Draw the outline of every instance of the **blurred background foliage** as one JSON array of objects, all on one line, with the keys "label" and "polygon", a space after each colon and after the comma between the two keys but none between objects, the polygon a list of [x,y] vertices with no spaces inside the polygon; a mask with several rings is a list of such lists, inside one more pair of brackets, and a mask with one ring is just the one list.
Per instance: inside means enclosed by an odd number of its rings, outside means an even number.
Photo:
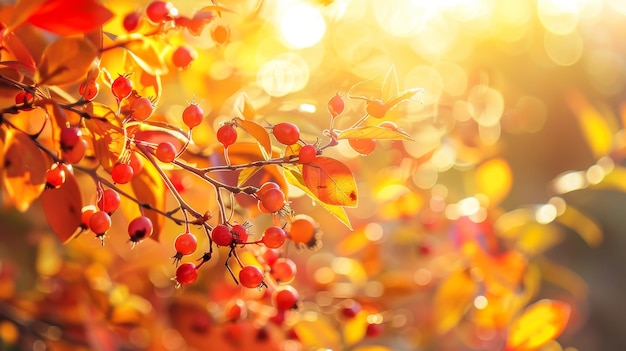
[{"label": "blurred background foliage", "polygon": [[[289,198],[295,211],[312,215],[320,224],[323,246],[314,252],[289,248],[287,255],[299,265],[296,285],[304,299],[291,326],[306,348],[367,350],[366,345],[384,345],[394,350],[495,350],[501,348],[507,325],[527,305],[544,297],[570,303],[572,310],[564,335],[541,350],[625,350],[623,293],[626,289],[621,274],[624,247],[622,205],[626,201],[623,163],[626,108],[624,103],[626,6],[621,0],[469,0],[423,1],[278,0],[274,1],[228,0],[219,3],[236,13],[224,13],[198,36],[182,31],[163,39],[161,55],[171,71],[163,76],[158,111],[165,120],[174,121],[193,96],[209,114],[206,124],[194,130],[193,139],[200,148],[213,145],[216,126],[233,116],[233,102],[242,91],[249,97],[263,122],[293,121],[299,125],[307,140],[316,140],[329,121],[325,102],[338,91],[348,102],[344,115],[337,119],[338,128],[347,127],[362,114],[363,101],[348,98],[349,89],[357,82],[369,80],[349,94],[380,98],[380,84],[391,66],[396,70],[400,90],[421,86],[425,93],[391,111],[386,117],[411,134],[416,141],[380,142],[373,154],[361,157],[344,142],[328,153],[352,167],[360,187],[360,207],[348,210],[353,232],[293,189]],[[125,221],[118,219],[106,245],[82,235],[64,246],[49,232],[37,201],[26,214],[7,208],[0,214],[0,315],[10,318],[0,322],[0,338],[9,346],[20,340],[36,349],[68,349],[80,345],[87,349],[180,349],[209,342],[218,349],[297,347],[275,328],[268,329],[271,342],[258,346],[258,320],[242,325],[221,324],[223,305],[239,294],[217,256],[196,285],[177,291],[172,283],[171,242],[181,230],[169,222],[159,242],[147,242],[132,250],[125,240]],[[366,314],[347,324],[333,314],[337,307],[354,299],[386,325],[383,334],[373,341],[363,337]],[[179,72],[168,61],[172,46],[186,42],[197,48],[199,57],[188,69]],[[122,34],[121,18],[131,11],[143,9],[144,3],[112,0],[102,2],[117,15],[103,30]],[[19,33],[36,58],[50,36],[24,27]],[[220,46],[208,39],[215,24],[226,24],[231,31],[228,43]],[[102,65],[113,75],[125,71],[116,54],[103,57]],[[175,1],[180,14],[190,14],[207,3]],[[191,204],[208,200],[205,195],[185,190]],[[267,315],[255,296],[245,296],[259,315]],[[181,175],[181,184],[198,185]],[[6,14],[11,3],[0,2]],[[517,302],[502,302],[511,295]]]}]

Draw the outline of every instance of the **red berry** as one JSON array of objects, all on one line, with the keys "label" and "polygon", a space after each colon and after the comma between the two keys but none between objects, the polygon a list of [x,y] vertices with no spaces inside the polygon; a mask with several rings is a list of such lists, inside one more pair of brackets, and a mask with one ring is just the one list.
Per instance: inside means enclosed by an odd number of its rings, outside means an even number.
[{"label": "red berry", "polygon": [[383,331],[384,330],[384,326],[383,324],[375,323],[368,323],[367,327],[366,328],[366,336],[371,337],[376,337],[380,335]]},{"label": "red berry", "polygon": [[81,138],[72,148],[68,149],[62,149],[62,159],[66,162],[72,164],[76,164],[80,162],[83,158],[85,154],[88,147],[87,141]]},{"label": "red berry", "polygon": [[263,254],[263,258],[266,264],[270,266],[279,258],[280,254],[279,250],[273,249],[267,249]]},{"label": "red berry", "polygon": [[140,174],[143,168],[143,161],[141,157],[135,152],[131,152],[130,154],[129,161],[129,165],[132,167],[134,176],[135,175]]},{"label": "red berry", "polygon": [[133,32],[138,29],[140,24],[141,18],[141,14],[137,12],[130,12],[124,17],[123,22],[124,29],[128,32]]},{"label": "red berry", "polygon": [[192,283],[196,281],[198,274],[195,264],[191,263],[184,263],[177,268],[176,273],[176,281],[181,285],[187,285]]},{"label": "red berry", "polygon": [[112,179],[115,183],[124,184],[129,183],[132,179],[134,175],[134,171],[130,164],[124,163],[118,163],[112,168],[111,173]]},{"label": "red berry", "polygon": [[272,294],[272,303],[275,308],[279,310],[289,310],[295,308],[297,304],[299,297],[297,290],[291,286],[281,286],[275,290]]},{"label": "red berry", "polygon": [[221,224],[214,227],[211,233],[211,237],[214,243],[219,246],[229,246],[232,244],[234,239],[231,230],[225,225]]},{"label": "red berry", "polygon": [[98,210],[92,205],[88,205],[90,206],[86,206],[81,209],[81,227],[85,229],[89,229],[89,223],[91,216]]},{"label": "red berry", "polygon": [[119,100],[126,98],[130,95],[133,89],[131,80],[127,76],[120,75],[111,83],[111,89],[114,96]]},{"label": "red berry", "polygon": [[237,138],[237,132],[235,128],[230,124],[225,124],[218,129],[217,134],[217,140],[221,143],[222,143],[225,148],[235,143],[235,142]]},{"label": "red berry", "polygon": [[31,106],[34,102],[35,99],[33,94],[27,91],[21,91],[16,94],[15,99],[15,104],[18,105],[24,105],[24,110],[32,110]]},{"label": "red berry", "polygon": [[287,122],[283,122],[277,124],[273,126],[273,133],[276,139],[281,143],[285,145],[292,145],[298,142],[300,137],[300,133],[299,129],[295,124]]},{"label": "red berry", "polygon": [[196,251],[197,247],[197,238],[192,233],[186,232],[177,236],[175,240],[175,247],[176,251],[182,255],[188,255],[192,254]]},{"label": "red berry", "polygon": [[261,270],[256,266],[253,265],[249,265],[242,268],[239,273],[239,280],[242,285],[248,288],[255,288],[260,287],[263,281],[263,274]]},{"label": "red berry", "polygon": [[388,110],[387,106],[380,100],[376,99],[377,100],[369,100],[367,103],[366,108],[366,112],[370,115],[376,118],[382,118],[387,114]]},{"label": "red berry", "polygon": [[100,236],[105,233],[109,230],[112,224],[109,214],[103,211],[99,211],[94,213],[90,216],[89,223],[89,227],[96,235]]},{"label": "red berry", "polygon": [[317,225],[312,217],[304,214],[300,214],[295,216],[288,233],[289,238],[296,244],[303,244],[310,247],[314,247],[317,241],[317,231],[318,233]]},{"label": "red berry", "polygon": [[271,213],[277,212],[281,210],[285,205],[285,196],[281,189],[268,189],[259,200],[264,209]]},{"label": "red berry", "polygon": [[82,131],[77,127],[66,127],[61,130],[60,137],[61,150],[71,150],[81,141],[82,137]]},{"label": "red berry", "polygon": [[256,195],[259,199],[262,198],[266,191],[272,189],[280,189],[279,185],[277,183],[273,182],[269,181],[271,182],[266,182],[262,184],[259,188],[256,193]]},{"label": "red berry", "polygon": [[221,24],[217,24],[219,25],[214,26],[211,32],[211,36],[215,43],[219,44],[223,44],[226,43],[229,39],[230,35],[230,31],[229,27]]},{"label": "red berry", "polygon": [[238,244],[247,242],[249,234],[247,228],[243,225],[239,224],[235,224],[237,225],[232,226],[231,231],[233,235],[234,242]]},{"label": "red berry", "polygon": [[177,15],[178,11],[171,2],[159,1],[153,1],[146,7],[146,14],[149,20],[154,23],[160,23]]},{"label": "red berry", "polygon": [[154,105],[150,99],[146,97],[140,97],[133,100],[130,106],[131,113],[130,115],[136,120],[142,121],[148,119],[152,114],[154,109]]},{"label": "red berry", "polygon": [[193,128],[197,126],[202,122],[204,117],[204,113],[202,109],[196,104],[192,103],[184,109],[182,116],[183,121],[189,128]]},{"label": "red berry", "polygon": [[63,185],[66,178],[65,169],[58,164],[55,164],[51,169],[47,171],[46,176],[46,187],[53,188],[57,188]]},{"label": "red berry", "polygon": [[100,198],[97,203],[99,209],[107,213],[111,213],[118,209],[120,204],[120,196],[118,192],[112,189],[105,189],[102,193]]},{"label": "red berry", "polygon": [[198,56],[197,51],[192,47],[185,45],[179,47],[173,52],[172,57],[172,63],[177,67],[181,69],[187,68]]},{"label": "red berry", "polygon": [[262,241],[265,246],[269,248],[278,248],[282,246],[286,239],[286,233],[281,227],[275,226],[271,226],[266,229],[262,238]]},{"label": "red berry", "polygon": [[287,258],[278,258],[271,266],[271,274],[274,279],[278,282],[285,283],[291,282],[294,278],[297,271],[297,267],[295,263],[291,259]]},{"label": "red berry", "polygon": [[362,155],[367,155],[373,152],[376,147],[376,140],[367,138],[359,138],[355,139],[349,139],[349,145],[357,152]]},{"label": "red berry", "polygon": [[247,315],[247,307],[245,302],[242,298],[229,301],[224,310],[225,312],[225,316],[226,320],[231,321],[235,321],[245,319]]},{"label": "red berry", "polygon": [[353,318],[360,312],[362,308],[360,304],[357,302],[353,300],[346,300],[341,307],[339,311],[344,318],[349,319]]},{"label": "red berry", "polygon": [[93,79],[86,82],[82,82],[80,86],[79,87],[79,93],[83,98],[84,100],[89,101],[93,100],[97,95],[99,91],[99,84]]},{"label": "red berry", "polygon": [[384,128],[396,131],[397,130],[399,129],[398,125],[395,122],[391,121],[384,121],[380,123],[379,122],[378,127]]},{"label": "red berry", "polygon": [[141,216],[134,219],[129,223],[128,227],[128,231],[130,238],[130,242],[136,243],[141,241],[147,238],[152,235],[153,231],[153,226],[152,222],[149,218],[144,216]]},{"label": "red berry", "polygon": [[156,156],[161,162],[168,163],[173,162],[176,157],[176,149],[174,145],[170,142],[163,142],[159,144],[158,145],[155,151]]},{"label": "red berry", "polygon": [[344,109],[345,105],[343,98],[337,94],[331,98],[328,103],[328,110],[332,117],[336,117],[342,113]]},{"label": "red berry", "polygon": [[317,149],[314,145],[308,144],[302,147],[299,151],[298,155],[300,163],[304,164],[312,162],[316,158],[317,154]]}]

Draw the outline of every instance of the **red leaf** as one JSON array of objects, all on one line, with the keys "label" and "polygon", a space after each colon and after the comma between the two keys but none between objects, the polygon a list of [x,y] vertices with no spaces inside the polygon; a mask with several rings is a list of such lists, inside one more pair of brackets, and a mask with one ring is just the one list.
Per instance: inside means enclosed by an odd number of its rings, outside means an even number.
[{"label": "red leaf", "polygon": [[353,175],[350,169],[345,165],[339,161],[329,157],[319,156],[313,161],[307,164],[303,165],[303,176],[305,183],[311,192],[321,201],[327,204],[333,205],[355,207],[357,204],[357,186]]},{"label": "red leaf", "polygon": [[36,10],[31,15],[27,21],[35,26],[60,35],[73,35],[86,33],[92,31],[101,26],[112,18],[114,13],[94,0],[55,0],[45,2]]},{"label": "red leaf", "polygon": [[79,187],[73,174],[63,165],[59,166],[64,168],[66,176],[65,181],[61,187],[53,189],[47,189],[42,193],[41,198],[45,216],[49,225],[63,243],[67,243],[74,235],[81,224],[81,219],[82,199]]}]

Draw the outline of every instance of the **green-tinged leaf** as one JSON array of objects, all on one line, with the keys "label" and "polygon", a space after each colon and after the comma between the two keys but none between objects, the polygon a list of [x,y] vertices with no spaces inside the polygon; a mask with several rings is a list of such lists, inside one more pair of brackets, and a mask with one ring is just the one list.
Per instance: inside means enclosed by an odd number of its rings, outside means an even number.
[{"label": "green-tinged leaf", "polygon": [[67,36],[87,33],[100,27],[112,18],[113,14],[109,9],[102,5],[96,0],[55,0],[45,2],[29,15],[27,21],[33,25],[56,34]]},{"label": "green-tinged leaf", "polygon": [[256,139],[259,144],[262,153],[265,160],[269,159],[271,155],[271,142],[269,134],[265,128],[255,122],[238,118],[235,118],[236,124],[242,128],[255,139]]},{"label": "green-tinged leaf", "polygon": [[388,110],[392,110],[395,106],[404,101],[410,99],[414,96],[419,93],[421,93],[425,90],[422,88],[411,88],[401,92],[395,97],[394,97],[388,101],[385,101],[385,104],[388,109]]},{"label": "green-tinged leaf", "polygon": [[478,291],[478,286],[472,279],[468,271],[460,270],[453,273],[436,289],[434,300],[434,308],[436,328],[439,334],[443,334],[447,332],[457,325],[474,299]]},{"label": "green-tinged leaf", "polygon": [[115,39],[114,43],[122,46],[127,49],[130,55],[141,68],[150,75],[155,76],[166,74],[168,69],[164,61],[158,51],[153,40],[137,33],[133,33],[129,34],[121,35]]},{"label": "green-tinged leaf", "polygon": [[38,66],[37,77],[38,84],[53,85],[59,85],[75,83],[84,77],[90,69],[92,63],[98,54],[97,50],[91,42],[83,38],[77,37],[64,37],[54,42],[47,47],[42,54],[42,58]]},{"label": "green-tinged leaf", "polygon": [[572,92],[568,95],[566,100],[570,108],[574,113],[578,120],[583,135],[586,140],[589,147],[595,157],[599,158],[608,154],[612,149],[614,144],[614,140],[613,136],[615,133],[614,127],[609,123],[608,119],[593,107],[581,93],[577,92]]},{"label": "green-tinged leaf", "polygon": [[350,221],[344,208],[340,206],[330,205],[325,203],[318,199],[314,193],[309,189],[305,183],[302,175],[298,169],[291,167],[285,167],[285,176],[288,182],[293,185],[302,190],[311,198],[318,203],[331,214],[347,227],[351,230],[353,229]]},{"label": "green-tinged leaf", "polygon": [[[139,174],[135,175],[131,181],[131,185],[133,192],[138,200],[143,203],[148,204],[158,210],[166,212],[166,198],[167,190],[163,181],[154,165],[149,162],[145,162],[142,170]],[[154,211],[145,209],[144,213],[152,222],[154,229],[151,238],[157,241],[165,223],[165,217]],[[136,218],[140,213],[137,205],[133,203],[134,207],[137,212],[135,216],[131,215],[130,210],[126,209],[125,213],[129,219]]]},{"label": "green-tinged leaf", "polygon": [[401,128],[396,129],[396,130],[388,128],[376,126],[362,126],[359,127],[348,129],[341,132],[338,136],[339,139],[360,139],[365,138],[370,139],[393,140],[414,140],[413,136],[412,136]]},{"label": "green-tinged leaf", "polygon": [[59,188],[45,189],[41,196],[42,205],[46,219],[51,228],[63,243],[67,243],[76,233],[81,224],[81,219],[82,199],[80,189],[73,173],[62,164],[58,167],[63,167],[65,172],[65,181]]},{"label": "green-tinged leaf", "polygon": [[546,344],[560,335],[566,326],[569,319],[571,308],[568,304],[559,301],[549,300],[545,299],[537,302],[527,308],[510,326],[506,344],[506,351],[531,351],[536,350]]},{"label": "green-tinged leaf", "polygon": [[317,156],[315,160],[302,166],[302,174],[304,182],[313,195],[322,202],[331,205],[354,207],[358,204],[358,195],[356,182],[351,170],[346,165],[335,159],[323,156]]},{"label": "green-tinged leaf", "polygon": [[397,96],[399,91],[397,74],[394,66],[391,66],[387,72],[382,84],[381,90],[382,96],[382,101],[386,102],[387,101]]},{"label": "green-tinged leaf", "polygon": [[31,203],[39,197],[44,189],[48,161],[30,138],[29,136],[23,133],[10,130],[6,130],[4,142],[4,158],[1,167],[3,172],[2,177],[2,184],[7,197],[3,200],[9,204],[14,205],[17,210],[24,212],[30,207]]},{"label": "green-tinged leaf", "polygon": [[111,109],[105,105],[97,103],[91,103],[88,109],[89,113],[98,118],[90,118],[85,120],[85,124],[91,133],[93,141],[95,155],[99,162],[106,171],[110,171],[118,160],[125,147],[126,141],[124,130],[119,119]]},{"label": "green-tinged leaf", "polygon": [[600,245],[603,240],[603,231],[595,221],[574,207],[568,204],[564,212],[556,218],[557,222],[562,224],[578,233],[587,244],[594,247]]}]

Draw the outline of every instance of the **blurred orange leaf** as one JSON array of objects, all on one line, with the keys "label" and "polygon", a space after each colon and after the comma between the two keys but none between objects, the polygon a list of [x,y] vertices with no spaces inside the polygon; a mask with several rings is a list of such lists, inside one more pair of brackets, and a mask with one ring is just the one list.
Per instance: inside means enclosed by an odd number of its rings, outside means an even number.
[{"label": "blurred orange leaf", "polygon": [[477,168],[474,175],[474,179],[476,186],[476,192],[487,196],[490,200],[490,204],[495,205],[502,201],[508,194],[512,185],[512,173],[507,161],[502,158],[494,158],[483,163]]},{"label": "blurred orange leaf", "polygon": [[239,118],[235,118],[237,125],[241,127],[256,140],[259,144],[261,151],[265,160],[269,159],[271,155],[271,142],[269,134],[265,128],[255,122]]},{"label": "blurred orange leaf", "polygon": [[514,320],[509,329],[506,346],[506,351],[529,351],[536,350],[555,338],[559,336],[564,329],[568,321],[571,309],[569,305],[559,301],[545,299],[535,303],[527,308],[519,317]]},{"label": "blurred orange leaf", "polygon": [[563,213],[556,218],[556,221],[577,232],[586,243],[591,246],[599,246],[603,240],[603,231],[595,221],[574,207],[568,204]]},{"label": "blurred orange leaf", "polygon": [[307,348],[317,348],[322,347],[328,349],[342,349],[340,346],[340,331],[332,326],[332,323],[321,318],[316,318],[318,319],[310,320],[302,319],[296,323],[293,327],[303,345]]},{"label": "blurred orange leaf", "polygon": [[319,156],[315,158],[315,160],[302,166],[302,173],[304,182],[308,188],[315,197],[326,204],[340,206],[355,207],[358,203],[356,182],[351,170],[344,164],[337,160],[329,157]]},{"label": "blurred orange leaf", "polygon": [[453,273],[436,289],[434,300],[434,308],[436,328],[437,332],[441,334],[445,333],[457,325],[474,299],[478,290],[478,286],[472,279],[466,270],[460,270]]},{"label": "blurred orange leaf", "polygon": [[89,70],[98,53],[94,45],[89,41],[83,38],[77,37],[64,37],[47,46],[42,55],[41,60],[37,68],[38,84],[58,85],[75,83],[84,77]]},{"label": "blurred orange leaf", "polygon": [[331,214],[341,222],[348,228],[352,231],[352,226],[344,208],[340,206],[338,206],[327,204],[318,199],[316,195],[312,192],[306,184],[302,175],[299,170],[289,167],[285,167],[285,176],[287,181],[291,184],[302,190],[310,197],[318,203]]},{"label": "blurred orange leaf", "polygon": [[344,322],[342,326],[343,339],[346,345],[350,346],[355,344],[362,340],[365,336],[368,322],[367,323],[367,318],[370,314],[369,311],[362,310],[355,316]]},{"label": "blurred orange leaf", "polygon": [[[125,147],[126,139],[119,119],[113,111],[108,106],[97,103],[91,103],[89,106],[89,113],[98,118],[90,118],[85,120],[85,124],[92,134],[95,156],[106,171],[110,171],[117,161]],[[103,117],[106,121],[100,119]]]},{"label": "blurred orange leaf", "polygon": [[394,130],[392,129],[376,126],[360,126],[362,127],[351,128],[343,131],[338,134],[338,139],[353,139],[366,138],[373,139],[396,140],[407,140],[411,141],[415,139],[408,133],[400,128]]},{"label": "blurred orange leaf", "polygon": [[4,158],[2,164],[2,184],[7,196],[4,200],[7,203],[15,206],[19,211],[24,212],[30,207],[31,203],[39,197],[44,189],[48,161],[27,134],[6,129],[4,137]]},{"label": "blurred orange leaf", "polygon": [[81,219],[82,199],[80,189],[76,181],[74,174],[64,165],[60,163],[59,167],[63,167],[65,174],[65,182],[59,188],[47,189],[42,193],[41,198],[45,216],[49,225],[63,243],[67,243],[74,235],[81,224]]}]

